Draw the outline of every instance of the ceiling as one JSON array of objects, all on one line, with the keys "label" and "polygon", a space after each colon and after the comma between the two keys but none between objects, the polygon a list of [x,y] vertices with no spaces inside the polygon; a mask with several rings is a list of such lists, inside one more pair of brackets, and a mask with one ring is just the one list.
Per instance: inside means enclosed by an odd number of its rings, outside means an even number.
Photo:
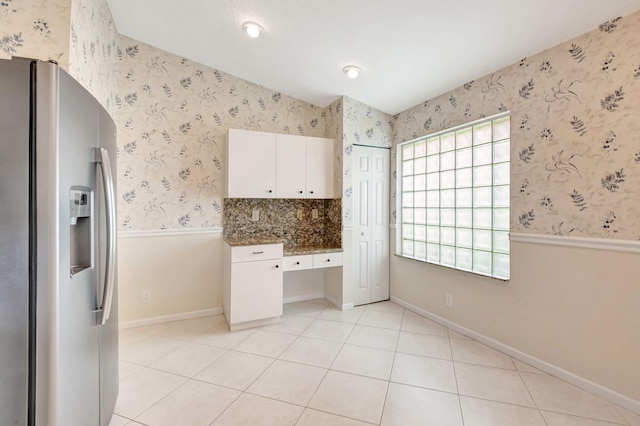
[{"label": "ceiling", "polygon": [[[116,25],[121,34],[324,108],[344,94],[389,114],[395,114],[420,103],[593,29],[605,21],[640,9],[639,0],[391,0],[107,0]],[[242,32],[241,25],[246,20],[258,22],[266,31],[260,38],[251,39]],[[348,79],[341,69],[350,63],[364,70],[357,80]]]}]

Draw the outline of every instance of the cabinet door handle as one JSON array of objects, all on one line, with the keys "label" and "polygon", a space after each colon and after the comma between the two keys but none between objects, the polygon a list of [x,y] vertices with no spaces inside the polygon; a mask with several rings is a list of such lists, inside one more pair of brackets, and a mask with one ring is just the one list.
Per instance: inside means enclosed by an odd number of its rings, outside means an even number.
[{"label": "cabinet door handle", "polygon": [[256,251],[252,252],[252,254],[262,254],[265,252],[261,251]]},{"label": "cabinet door handle", "polygon": [[310,191],[311,194],[315,193],[313,192],[315,191]]},{"label": "cabinet door handle", "polygon": [[273,191],[272,190],[268,190],[268,193],[273,193]]},{"label": "cabinet door handle", "polygon": [[301,194],[304,192],[301,190],[298,192]]},{"label": "cabinet door handle", "polygon": [[279,265],[275,265],[275,268],[279,268]]}]

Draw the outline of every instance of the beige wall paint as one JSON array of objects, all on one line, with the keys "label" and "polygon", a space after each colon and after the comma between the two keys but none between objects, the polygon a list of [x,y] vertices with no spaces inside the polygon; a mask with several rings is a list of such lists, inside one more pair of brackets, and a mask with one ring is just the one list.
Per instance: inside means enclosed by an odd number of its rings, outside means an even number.
[{"label": "beige wall paint", "polygon": [[[128,322],[213,309],[222,307],[222,231],[204,231],[190,234],[158,236],[154,234],[127,236],[120,236],[118,253],[119,259],[118,277],[119,283],[119,318],[121,322]],[[142,291],[151,291],[151,303],[142,303]]]},{"label": "beige wall paint", "polygon": [[[512,242],[511,279],[506,282],[394,256],[391,263],[391,295],[427,311],[498,341],[539,359],[634,399],[640,402],[640,317],[638,313],[640,262],[639,254],[590,249]],[[454,295],[454,308],[447,308],[444,303],[446,292]]]}]

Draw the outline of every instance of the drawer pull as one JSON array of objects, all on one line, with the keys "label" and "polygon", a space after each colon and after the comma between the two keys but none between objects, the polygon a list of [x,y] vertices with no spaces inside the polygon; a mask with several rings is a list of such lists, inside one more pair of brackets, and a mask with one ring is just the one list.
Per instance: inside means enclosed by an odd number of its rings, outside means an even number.
[{"label": "drawer pull", "polygon": [[304,192],[302,190],[298,192],[301,194]]},{"label": "drawer pull", "polygon": [[268,190],[268,193],[273,193],[273,191],[272,190]]},{"label": "drawer pull", "polygon": [[327,259],[327,262],[330,262],[331,260],[332,259]]},{"label": "drawer pull", "polygon": [[275,265],[275,268],[279,268],[279,265]]},{"label": "drawer pull", "polygon": [[263,251],[256,251],[252,252],[252,254],[262,254],[265,252]]},{"label": "drawer pull", "polygon": [[311,194],[315,193],[313,192],[315,191],[310,191]]},{"label": "drawer pull", "polygon": [[296,265],[300,265],[300,264],[299,260],[297,263],[296,261]]}]

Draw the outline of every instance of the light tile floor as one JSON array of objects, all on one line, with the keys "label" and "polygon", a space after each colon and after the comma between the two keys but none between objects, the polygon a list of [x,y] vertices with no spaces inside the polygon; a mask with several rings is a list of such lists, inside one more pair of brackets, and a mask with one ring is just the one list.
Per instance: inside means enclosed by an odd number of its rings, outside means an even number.
[{"label": "light tile floor", "polygon": [[230,333],[222,315],[122,330],[120,334],[120,394],[111,426],[130,425],[329,425],[524,426],[640,426],[640,416],[627,411],[390,302],[383,302],[341,312],[322,299],[286,305],[282,323]]}]

